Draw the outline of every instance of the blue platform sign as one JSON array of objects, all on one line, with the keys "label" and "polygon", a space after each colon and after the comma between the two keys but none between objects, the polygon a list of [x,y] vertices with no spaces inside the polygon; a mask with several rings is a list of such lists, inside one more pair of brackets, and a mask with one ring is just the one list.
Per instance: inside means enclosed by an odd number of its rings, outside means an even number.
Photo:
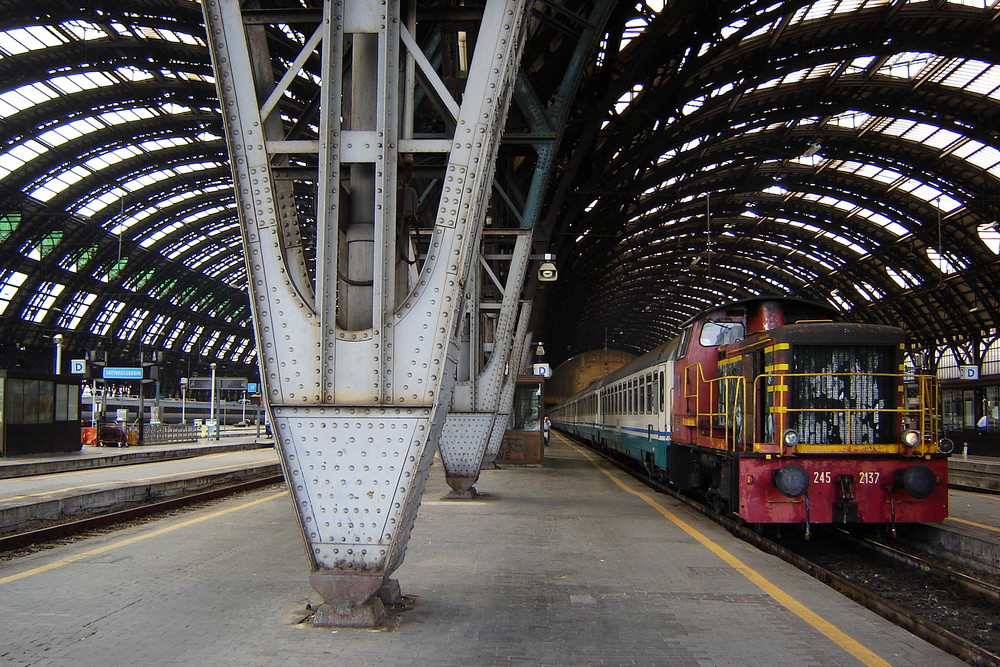
[{"label": "blue platform sign", "polygon": [[140,380],[144,378],[143,368],[139,367],[104,367],[102,377],[105,379],[136,380]]},{"label": "blue platform sign", "polygon": [[258,391],[258,387],[257,383],[248,382],[247,384],[246,391],[249,393],[255,393]]}]

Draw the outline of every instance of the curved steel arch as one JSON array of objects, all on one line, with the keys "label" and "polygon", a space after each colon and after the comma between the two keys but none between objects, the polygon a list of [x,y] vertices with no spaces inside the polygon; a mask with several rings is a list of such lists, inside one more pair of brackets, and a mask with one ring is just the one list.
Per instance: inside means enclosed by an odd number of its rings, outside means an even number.
[{"label": "curved steel arch", "polygon": [[[925,344],[971,336],[996,323],[997,256],[979,237],[980,227],[999,219],[996,175],[899,138],[820,126],[835,114],[846,110],[931,123],[994,146],[998,102],[927,78],[918,80],[880,75],[880,63],[905,50],[998,63],[991,11],[945,3],[892,3],[802,23],[785,19],[816,4],[808,0],[755,0],[738,3],[679,0],[658,14],[623,0],[610,16],[601,63],[589,67],[563,133],[565,138],[537,244],[559,254],[560,282],[546,289],[553,310],[544,319],[579,331],[576,344],[601,345],[604,325],[631,314],[651,328],[622,343],[639,352],[658,342],[709,298],[784,285],[804,296],[827,300],[827,287],[868,283],[891,296],[873,304],[859,301],[846,316],[916,324],[913,331]],[[201,140],[186,149],[165,149],[78,182],[44,205],[24,201],[16,184],[45,167],[53,174],[89,154],[83,143],[58,145],[47,158],[0,185],[5,210],[22,212],[33,230],[14,229],[0,244],[8,268],[31,275],[0,320],[3,331],[26,331],[40,346],[52,315],[39,326],[15,321],[37,285],[54,279],[66,285],[55,306],[64,309],[83,290],[175,318],[178,347],[195,327],[246,337],[248,315],[240,289],[246,280],[236,233],[206,239],[197,232],[231,223],[232,190],[223,188],[176,201],[175,194],[217,187],[227,153],[221,140]],[[120,77],[124,81],[53,98],[9,116],[0,131],[0,152],[59,125],[102,113],[169,105],[190,109],[186,121],[166,115],[160,123],[162,137],[222,134],[198,4],[168,0],[102,2],[102,16],[67,0],[46,1],[42,17],[29,3],[0,0],[0,31],[40,24],[57,28],[73,18],[102,28],[104,35],[0,59],[4,90],[88,72]],[[926,253],[938,245],[938,213],[933,204],[886,184],[831,167],[833,160],[868,162],[929,184],[964,204],[956,213],[940,215],[946,253],[964,257],[968,268],[942,276]],[[648,295],[679,279],[700,249],[698,195],[711,194],[716,289],[699,289],[690,301],[657,300],[648,312]],[[541,9],[539,42],[526,45],[525,74],[544,98],[560,78],[574,40]],[[786,220],[807,223],[869,248],[864,258],[838,254],[837,242],[820,238],[821,259],[784,258],[771,242],[804,244],[808,234],[788,228]],[[151,174],[184,160],[220,163],[191,174],[159,172],[156,181],[104,206],[92,202],[90,218],[68,218],[65,209],[113,192],[140,171]],[[902,242],[878,225],[811,196],[847,200],[902,224],[909,232]],[[307,110],[315,106],[317,87],[301,76],[292,83],[281,105]],[[132,124],[109,128],[90,140],[95,150],[135,143]],[[106,233],[136,215],[145,217],[127,228],[120,244],[129,261],[110,284],[96,276],[117,262],[119,239]],[[194,265],[214,244],[233,246],[220,261],[226,268],[213,277]],[[64,234],[56,249],[39,261],[24,257],[25,250],[59,229]],[[532,161],[523,160],[505,185],[517,201],[523,199]],[[814,139],[823,143],[825,166],[807,166],[794,161]],[[765,88],[760,83],[821,66],[827,68],[816,78]],[[287,62],[294,58],[295,40],[273,32],[273,51]],[[97,303],[75,331],[65,331],[84,350]],[[885,269],[908,269],[924,284],[901,288]],[[624,26],[639,16],[649,25],[622,49]],[[168,232],[145,249],[139,243],[192,214],[197,221]],[[152,28],[190,35],[190,45],[152,37]],[[312,138],[306,111],[287,137]],[[615,103],[637,84],[643,87],[626,109],[615,111]],[[764,194],[776,175],[793,197]],[[310,217],[311,193],[298,186],[303,219]],[[544,334],[554,350],[568,352],[556,332]],[[693,114],[681,111],[700,96],[709,96]],[[151,294],[137,295],[124,286],[141,283]],[[673,178],[673,191],[646,192]],[[865,68],[847,69],[861,57],[874,59]],[[750,201],[758,221],[743,222]],[[436,129],[441,121],[428,116],[422,127]],[[827,280],[835,255],[840,272]],[[737,239],[719,237],[730,224]],[[114,72],[135,70],[135,81]],[[664,239],[674,249],[660,253]]]}]

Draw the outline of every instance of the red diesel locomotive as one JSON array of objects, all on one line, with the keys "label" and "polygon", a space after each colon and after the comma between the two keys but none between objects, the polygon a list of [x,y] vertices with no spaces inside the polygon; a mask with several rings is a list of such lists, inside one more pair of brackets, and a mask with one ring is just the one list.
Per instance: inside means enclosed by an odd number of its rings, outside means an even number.
[{"label": "red diesel locomotive", "polygon": [[779,297],[753,299],[710,310],[686,323],[680,336],[587,388],[552,411],[555,426],[619,456],[629,457],[681,490],[698,492],[718,510],[759,524],[843,524],[887,524],[942,521],[948,514],[947,457],[954,445],[941,436],[936,377],[904,372],[904,331],[890,326],[832,322],[833,309],[803,300]]}]

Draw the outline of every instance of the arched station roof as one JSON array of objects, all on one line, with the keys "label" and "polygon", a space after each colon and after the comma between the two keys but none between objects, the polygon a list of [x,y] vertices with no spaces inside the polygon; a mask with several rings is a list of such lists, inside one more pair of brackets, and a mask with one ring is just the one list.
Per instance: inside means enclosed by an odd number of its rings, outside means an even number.
[{"label": "arched station roof", "polygon": [[[561,279],[541,289],[536,330],[556,360],[606,343],[639,354],[670,337],[679,324],[706,306],[764,293],[785,293],[832,303],[848,318],[901,324],[925,347],[993,338],[998,302],[997,100],[1000,81],[998,0],[928,1],[883,0],[610,2],[535,1],[524,61],[524,75],[549,117],[582,32],[595,26],[600,36],[570,102],[535,246],[557,254]],[[249,372],[255,361],[239,230],[200,5],[192,0],[0,1],[0,365],[51,359],[51,336],[62,333],[70,354],[101,348],[120,360],[157,349],[177,368],[219,360],[232,373]],[[497,178],[522,202],[533,161],[514,149]],[[428,22],[459,22],[475,3],[426,3]],[[284,100],[305,110],[315,103],[316,82],[299,76]],[[292,31],[270,35],[277,53],[300,38]],[[298,192],[303,230],[311,224],[309,192]],[[531,118],[514,113],[509,136],[531,125]],[[289,136],[310,136],[307,123],[288,128]]]},{"label": "arched station roof", "polygon": [[674,334],[679,324],[708,306],[760,294],[790,294],[833,304],[848,318],[901,325],[927,351],[944,345],[971,352],[994,339],[998,311],[998,147],[1000,80],[997,1],[928,2],[885,0],[706,2],[682,0],[620,24],[625,40],[609,41],[578,100],[590,96],[568,127],[576,134],[564,144],[566,168],[553,188],[548,223],[560,262],[560,281],[547,301],[546,348],[566,352],[609,345],[635,352],[647,350]]}]

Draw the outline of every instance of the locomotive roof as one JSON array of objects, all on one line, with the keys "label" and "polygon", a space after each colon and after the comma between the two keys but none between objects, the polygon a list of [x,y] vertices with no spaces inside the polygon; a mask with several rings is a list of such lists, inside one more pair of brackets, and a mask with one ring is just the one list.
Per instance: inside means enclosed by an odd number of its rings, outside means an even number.
[{"label": "locomotive roof", "polygon": [[[674,358],[682,336],[677,336],[672,339],[594,382],[570,398],[570,400],[628,376],[642,369]],[[765,302],[778,302],[795,305],[807,309],[813,309],[832,317],[839,311],[827,304],[802,298],[779,295],[764,295],[732,302],[722,306],[706,310],[691,318],[682,325],[681,330],[685,329],[696,321],[719,311]]]},{"label": "locomotive roof", "polygon": [[728,303],[720,306],[703,311],[687,320],[681,325],[682,329],[699,319],[716,312],[742,306],[769,301],[773,302],[792,303],[805,307],[821,310],[832,318],[838,314],[837,309],[825,303],[798,297],[779,295],[761,295]]}]

